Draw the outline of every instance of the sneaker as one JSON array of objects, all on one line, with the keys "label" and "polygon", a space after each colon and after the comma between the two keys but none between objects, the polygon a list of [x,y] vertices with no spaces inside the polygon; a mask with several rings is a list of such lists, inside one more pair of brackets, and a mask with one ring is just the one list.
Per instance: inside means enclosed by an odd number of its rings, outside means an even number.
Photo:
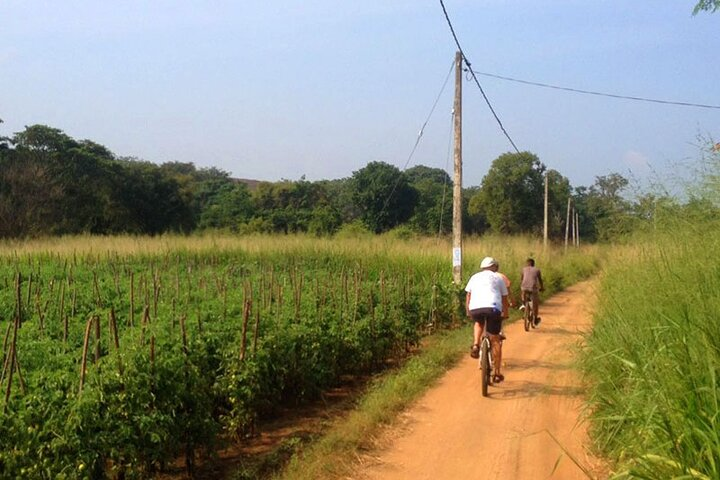
[{"label": "sneaker", "polygon": [[504,341],[505,339],[506,341],[506,336],[502,330],[499,334],[500,340]]},{"label": "sneaker", "polygon": [[479,358],[479,352],[480,350],[479,345],[475,344],[471,346],[471,349],[470,356],[475,359]]}]

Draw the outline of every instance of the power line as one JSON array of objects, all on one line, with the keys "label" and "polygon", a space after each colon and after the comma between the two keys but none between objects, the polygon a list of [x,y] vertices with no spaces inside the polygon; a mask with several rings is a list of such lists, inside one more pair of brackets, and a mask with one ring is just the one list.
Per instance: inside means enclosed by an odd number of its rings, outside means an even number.
[{"label": "power line", "polygon": [[506,130],[499,117],[495,111],[490,101],[484,91],[471,67],[471,64],[464,53],[454,29],[444,4],[443,0],[440,0],[440,2],[444,15],[458,49],[459,50],[463,60],[472,76],[484,99],[500,128],[518,154],[519,150],[514,142]]},{"label": "power line", "polygon": [[453,136],[453,130],[455,114],[454,108],[451,114],[449,136],[445,167],[444,171],[446,174],[443,184],[443,189],[440,213],[438,233],[438,237],[439,239],[442,233],[444,207],[446,196],[447,187],[450,177],[447,173],[449,169],[449,163],[450,159]]},{"label": "power line", "polygon": [[508,81],[535,86],[577,93],[613,98],[647,102],[671,105],[713,109],[720,109],[719,105],[697,104],[699,103],[682,102],[623,95],[572,88],[525,80],[484,72],[476,71],[471,71],[476,74],[498,79]]},{"label": "power line", "polygon": [[379,218],[385,211],[389,203],[389,202],[398,186],[402,175],[406,169],[414,155],[421,140],[425,129],[434,112],[445,89],[454,67],[454,61],[453,61],[440,90],[428,114],[419,131],[412,149],[406,160],[400,173],[397,177],[392,189],[386,199],[380,212],[378,213],[377,218]]}]

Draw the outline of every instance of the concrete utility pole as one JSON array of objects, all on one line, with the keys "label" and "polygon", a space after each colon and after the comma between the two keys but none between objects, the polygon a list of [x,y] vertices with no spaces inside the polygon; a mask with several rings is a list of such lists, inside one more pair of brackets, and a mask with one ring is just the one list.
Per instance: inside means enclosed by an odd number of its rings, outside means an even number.
[{"label": "concrete utility pole", "polygon": [[565,251],[567,251],[569,235],[570,220],[571,204],[571,197],[568,197],[567,208],[566,220],[565,237],[565,241],[564,245],[565,247]]},{"label": "concrete utility pole", "polygon": [[548,242],[548,184],[549,172],[546,172],[545,176],[544,189],[544,228],[543,241],[543,245],[546,250]]},{"label": "concrete utility pole", "polygon": [[575,219],[576,239],[576,247],[579,247],[580,245],[579,223],[579,214],[577,210],[575,212]]},{"label": "concrete utility pole", "polygon": [[454,110],[454,172],[453,197],[453,282],[460,286],[462,279],[462,62],[463,60],[462,55],[458,50],[455,57],[455,87]]}]

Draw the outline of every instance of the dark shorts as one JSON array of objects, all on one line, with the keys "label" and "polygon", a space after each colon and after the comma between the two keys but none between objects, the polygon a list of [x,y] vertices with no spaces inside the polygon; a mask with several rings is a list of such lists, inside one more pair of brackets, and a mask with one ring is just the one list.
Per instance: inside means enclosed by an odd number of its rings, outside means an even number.
[{"label": "dark shorts", "polygon": [[469,313],[473,321],[478,322],[490,334],[496,335],[500,333],[502,324],[501,312],[498,311],[492,308],[482,308],[478,309],[472,310]]},{"label": "dark shorts", "polygon": [[523,302],[530,299],[537,305],[539,304],[539,291],[538,289],[530,290],[524,290],[523,288],[522,295],[522,300]]}]

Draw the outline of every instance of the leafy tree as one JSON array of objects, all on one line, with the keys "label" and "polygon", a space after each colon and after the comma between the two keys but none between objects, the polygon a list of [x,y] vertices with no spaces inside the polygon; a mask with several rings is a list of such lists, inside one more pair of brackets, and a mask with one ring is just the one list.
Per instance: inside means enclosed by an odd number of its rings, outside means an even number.
[{"label": "leafy tree", "polygon": [[353,173],[351,187],[353,201],[360,211],[360,217],[364,224],[372,231],[379,233],[390,229],[408,220],[413,213],[417,200],[417,192],[408,182],[407,178],[398,168],[383,162],[372,162],[363,168]]},{"label": "leafy tree", "polygon": [[548,180],[548,228],[550,237],[559,238],[564,238],[567,213],[567,202],[572,192],[572,188],[568,179],[555,170],[550,170],[546,173]]},{"label": "leafy tree", "polygon": [[309,182],[302,178],[297,182],[285,181],[275,183],[261,182],[253,193],[253,202],[257,216],[264,221],[256,224],[275,232],[287,233],[294,232],[312,232],[318,234],[332,233],[338,228],[341,222],[340,214],[330,201],[325,184],[316,182]]},{"label": "leafy tree", "polygon": [[488,230],[489,228],[481,196],[479,195],[480,191],[479,185],[463,189],[463,219],[462,217],[463,230],[465,233],[476,234],[481,234]]},{"label": "leafy tree", "polygon": [[576,197],[576,203],[581,209],[583,214],[580,223],[582,230],[580,235],[593,240],[607,241],[614,239],[630,230],[633,221],[631,212],[632,204],[621,195],[629,185],[629,180],[617,173],[612,173],[607,175],[595,177],[595,183],[586,190],[582,190],[581,196]]},{"label": "leafy tree", "polygon": [[347,224],[359,219],[361,214],[360,210],[353,200],[352,178],[341,178],[343,179],[321,181],[316,182],[325,189],[329,201],[333,208],[340,216],[341,222]]},{"label": "leafy tree", "polygon": [[409,183],[416,190],[418,195],[414,213],[409,222],[413,229],[418,232],[428,234],[448,233],[452,227],[452,181],[447,173],[441,169],[419,165],[409,169],[405,173]]},{"label": "leafy tree", "polygon": [[493,231],[501,233],[511,234],[541,229],[543,214],[543,176],[545,168],[536,155],[529,152],[505,153],[494,160],[489,171],[483,179],[478,199],[473,202],[475,211],[484,211],[488,222]]},{"label": "leafy tree", "polygon": [[220,190],[208,203],[202,211],[199,223],[199,228],[229,229],[233,231],[238,231],[240,225],[247,223],[251,218],[253,214],[253,209],[251,195],[246,184],[239,183],[225,184]]},{"label": "leafy tree", "polygon": [[712,13],[720,9],[720,0],[701,0],[695,5],[693,12],[693,16],[702,11],[708,11]]}]

